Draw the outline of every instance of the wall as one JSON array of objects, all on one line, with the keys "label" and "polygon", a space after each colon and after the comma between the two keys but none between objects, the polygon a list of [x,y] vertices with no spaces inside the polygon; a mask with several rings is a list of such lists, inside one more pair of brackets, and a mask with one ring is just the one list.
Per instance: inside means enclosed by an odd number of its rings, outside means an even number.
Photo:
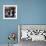
[{"label": "wall", "polygon": [[22,11],[23,9],[21,20],[21,24],[46,24],[46,0],[23,0],[22,4],[23,3]]},{"label": "wall", "polygon": [[[46,24],[46,0],[13,0],[15,1],[11,0],[0,0],[0,44],[7,44],[8,42],[8,41],[7,37],[10,32],[16,32],[17,35],[18,30],[17,29],[17,25],[20,24]],[[18,19],[16,20],[4,20],[3,17],[3,5],[5,5],[6,3],[7,5],[10,4],[17,4],[18,9],[17,7],[17,13]],[[16,44],[18,42],[16,38]]]},{"label": "wall", "polygon": [[[8,34],[11,32],[16,32],[16,35],[19,36],[18,35],[17,25],[20,21],[19,22],[20,18],[19,16],[22,15],[20,13],[21,11],[20,6],[21,8],[20,1],[16,0],[12,1],[14,0],[0,0],[0,44],[7,44],[9,42],[8,38]],[[14,5],[14,4],[18,5],[18,18],[17,20],[4,20],[3,17],[3,5],[10,5],[8,4]],[[15,43],[18,43],[18,38],[19,37],[17,37]],[[20,10],[19,11],[19,9],[20,9]]]}]

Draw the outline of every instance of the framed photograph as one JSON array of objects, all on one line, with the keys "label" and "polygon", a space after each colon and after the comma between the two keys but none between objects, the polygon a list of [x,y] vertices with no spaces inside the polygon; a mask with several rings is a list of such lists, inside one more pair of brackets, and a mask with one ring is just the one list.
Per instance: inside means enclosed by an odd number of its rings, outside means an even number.
[{"label": "framed photograph", "polygon": [[3,5],[3,19],[17,19],[17,5]]},{"label": "framed photograph", "polygon": [[18,40],[19,42],[23,41],[24,43],[24,40],[28,41],[26,40],[37,41],[46,41],[46,25],[42,24],[44,25],[40,24],[42,25],[36,24],[19,24],[18,27]]}]

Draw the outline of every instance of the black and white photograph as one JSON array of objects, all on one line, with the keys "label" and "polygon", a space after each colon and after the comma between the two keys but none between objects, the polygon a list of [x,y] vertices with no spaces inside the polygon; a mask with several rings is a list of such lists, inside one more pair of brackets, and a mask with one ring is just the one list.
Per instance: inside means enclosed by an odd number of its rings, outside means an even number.
[{"label": "black and white photograph", "polygon": [[17,19],[17,5],[3,5],[3,19]]},{"label": "black and white photograph", "polygon": [[31,24],[33,25],[29,24],[19,24],[18,27],[18,40],[20,44],[20,46],[33,46],[31,45],[36,46],[38,45],[39,46],[43,45],[43,43],[46,43],[46,25],[35,25]]}]

